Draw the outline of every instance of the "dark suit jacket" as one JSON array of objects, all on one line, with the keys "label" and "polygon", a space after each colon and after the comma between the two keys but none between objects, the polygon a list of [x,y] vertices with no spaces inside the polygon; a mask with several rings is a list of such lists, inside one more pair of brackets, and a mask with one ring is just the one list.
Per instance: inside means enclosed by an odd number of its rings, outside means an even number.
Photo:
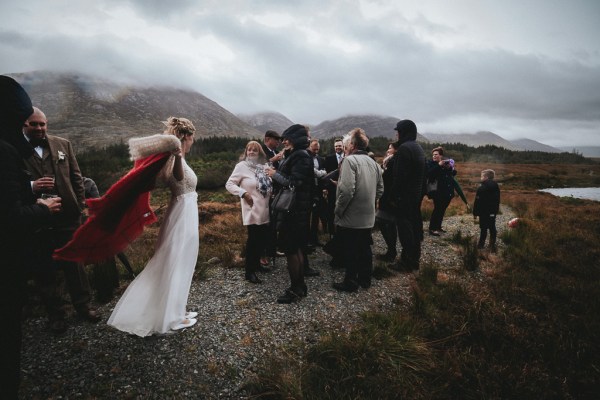
[{"label": "dark suit jacket", "polygon": [[325,163],[324,167],[328,174],[329,173],[337,169],[338,167],[338,163],[336,153],[334,153],[325,157]]},{"label": "dark suit jacket", "polygon": [[[261,146],[266,155],[267,161],[276,155],[279,152],[276,150],[271,150],[263,143],[261,143]],[[274,168],[277,169],[279,168],[280,161],[276,161],[272,163]]]},{"label": "dark suit jacket", "polygon": [[[80,223],[82,213],[85,203],[83,180],[71,143],[65,139],[47,134],[48,142],[48,148],[44,149],[42,157],[43,163],[47,168],[51,168],[55,178],[55,187],[62,200],[62,211],[54,216],[55,226],[61,228],[75,229]],[[44,176],[49,171],[44,171],[40,166],[38,153],[34,152],[35,153],[24,161],[31,175],[31,180],[36,180]]]}]

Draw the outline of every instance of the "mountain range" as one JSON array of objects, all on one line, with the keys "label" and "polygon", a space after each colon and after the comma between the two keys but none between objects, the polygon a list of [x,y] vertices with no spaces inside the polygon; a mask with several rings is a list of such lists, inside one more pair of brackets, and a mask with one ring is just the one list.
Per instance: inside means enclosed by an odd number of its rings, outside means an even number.
[{"label": "mountain range", "polygon": [[[164,128],[160,121],[170,116],[184,116],[192,120],[196,127],[198,137],[220,136],[233,137],[261,138],[266,130],[272,129],[280,133],[295,122],[277,112],[267,112],[235,115],[212,100],[195,91],[162,87],[138,87],[80,74],[54,73],[46,70],[26,73],[10,74],[27,90],[34,104],[45,112],[49,120],[49,133],[70,139],[78,150],[94,147],[103,147],[114,143],[125,142],[132,137],[162,132]],[[371,136],[395,137],[394,126],[400,118],[368,114],[364,115],[350,115],[322,122],[309,128],[314,138],[325,139],[340,137],[355,127],[361,127]],[[560,152],[565,150],[551,147],[530,139],[507,140],[494,133],[482,131],[474,134],[449,134],[427,133],[419,134],[418,140],[425,142],[444,143],[462,143],[472,146],[494,145],[513,150]]]},{"label": "mountain range", "polygon": [[218,136],[259,137],[263,134],[208,98],[194,91],[161,87],[142,88],[117,84],[112,82],[78,74],[59,74],[48,72],[33,72],[24,74],[10,74],[23,86],[30,96],[34,105],[41,109],[48,118],[49,133],[69,139],[80,149],[95,146],[103,147],[109,144],[121,142],[135,136],[149,135],[162,132],[164,128],[161,122],[170,116],[185,116],[194,122],[199,137]]}]

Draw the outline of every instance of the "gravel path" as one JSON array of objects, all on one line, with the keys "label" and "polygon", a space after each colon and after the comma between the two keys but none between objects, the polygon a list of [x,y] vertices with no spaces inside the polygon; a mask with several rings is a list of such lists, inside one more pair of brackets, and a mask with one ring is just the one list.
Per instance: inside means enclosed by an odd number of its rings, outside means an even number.
[{"label": "gravel path", "polygon": [[[172,334],[142,338],[125,334],[104,324],[117,300],[98,308],[104,317],[101,323],[94,325],[69,318],[69,330],[65,334],[56,336],[47,331],[45,317],[31,317],[25,320],[22,363],[23,377],[21,397],[25,399],[122,398],[164,399],[169,398],[236,399],[247,398],[241,386],[263,356],[298,340],[315,344],[320,335],[332,329],[347,331],[359,318],[361,313],[368,310],[386,310],[395,307],[407,307],[411,302],[410,283],[414,274],[394,273],[392,277],[373,281],[372,288],[354,293],[339,293],[331,288],[331,284],[342,279],[343,271],[329,268],[329,257],[318,248],[310,257],[311,266],[321,271],[321,276],[307,278],[308,297],[295,304],[281,306],[274,301],[289,283],[284,258],[278,258],[272,272],[261,274],[262,284],[253,285],[244,281],[242,269],[226,269],[216,266],[210,271],[208,280],[193,282],[188,308],[199,312],[199,323],[194,327]],[[437,262],[448,276],[460,270],[460,257],[455,247],[446,239],[459,230],[464,234],[478,235],[478,227],[469,215],[445,218],[444,227],[448,232],[442,237],[426,236],[423,246],[422,263]],[[503,207],[504,214],[498,216],[499,236],[513,214]],[[384,253],[384,246],[380,232],[373,233],[375,254]],[[481,278],[481,273],[476,272],[467,276]]]}]

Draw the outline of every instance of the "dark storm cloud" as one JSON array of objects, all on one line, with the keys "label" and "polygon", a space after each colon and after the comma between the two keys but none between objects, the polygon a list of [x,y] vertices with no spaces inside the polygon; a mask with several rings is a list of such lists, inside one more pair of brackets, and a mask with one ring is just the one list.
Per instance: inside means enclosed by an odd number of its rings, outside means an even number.
[{"label": "dark storm cloud", "polygon": [[[294,3],[275,1],[206,1],[178,0],[173,2],[104,0],[94,3],[69,4],[59,1],[50,9],[45,2],[22,3],[19,13],[31,13],[33,9],[46,12],[28,30],[16,21],[15,8],[0,4],[0,13],[12,16],[0,31],[0,70],[5,73],[41,69],[79,71],[128,82],[135,81],[145,85],[167,85],[195,89],[233,112],[279,111],[296,122],[315,123],[353,113],[367,113],[414,118],[436,129],[466,131],[506,129],[502,134],[541,131],[558,142],[563,128],[572,127],[583,137],[598,136],[600,123],[600,54],[597,47],[584,39],[585,47],[572,46],[572,56],[551,53],[553,42],[538,52],[502,46],[451,44],[464,33],[459,26],[436,22],[425,11],[407,18],[401,7],[373,18],[366,17],[357,1],[330,2],[306,1]],[[523,34],[523,43],[544,38],[527,31],[533,27],[544,33],[543,19],[514,25],[513,30]],[[556,24],[555,41],[573,22],[561,19],[557,10],[550,19]],[[482,3],[497,15],[507,8]],[[582,17],[587,30],[598,31],[589,21]],[[65,19],[67,9],[74,14]],[[447,44],[435,44],[438,39]]]}]

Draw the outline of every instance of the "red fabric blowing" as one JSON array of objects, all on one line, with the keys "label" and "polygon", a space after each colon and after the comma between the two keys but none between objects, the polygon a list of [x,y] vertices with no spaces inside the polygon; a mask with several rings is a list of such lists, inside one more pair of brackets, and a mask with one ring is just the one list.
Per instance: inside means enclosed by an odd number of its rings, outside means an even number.
[{"label": "red fabric blowing", "polygon": [[77,229],[71,241],[62,248],[54,251],[53,258],[57,260],[63,260],[88,264],[100,262],[112,257],[123,250],[142,233],[145,225],[155,222],[157,218],[149,206],[150,190],[154,189],[156,177],[165,164],[171,154],[167,152],[150,156],[136,161],[133,168],[107,191],[105,195],[97,199],[88,199],[89,217],[85,223]]}]

